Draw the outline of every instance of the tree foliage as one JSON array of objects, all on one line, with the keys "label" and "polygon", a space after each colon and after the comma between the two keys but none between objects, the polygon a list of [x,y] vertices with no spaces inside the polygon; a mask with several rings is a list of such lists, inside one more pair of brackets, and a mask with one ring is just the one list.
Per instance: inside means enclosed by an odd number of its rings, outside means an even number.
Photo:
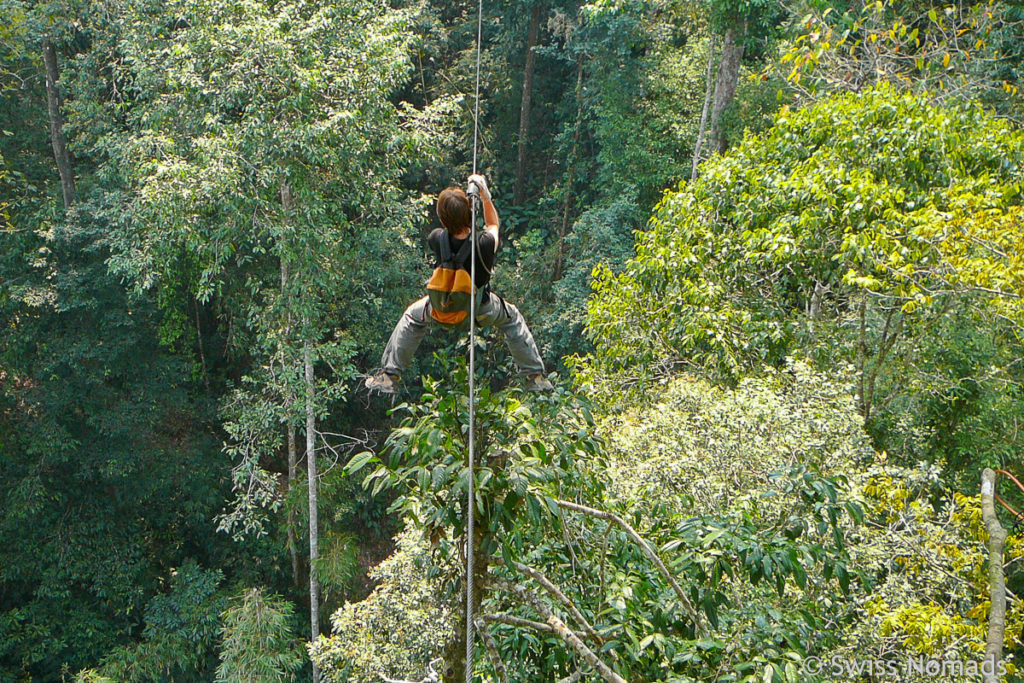
[{"label": "tree foliage", "polygon": [[223,614],[222,639],[216,680],[228,683],[273,683],[293,680],[303,661],[302,653],[293,633],[294,609],[291,604],[275,596],[265,596],[260,588],[248,589],[233,598],[231,606]]},{"label": "tree foliage", "polygon": [[815,99],[835,92],[854,91],[880,83],[888,83],[900,88],[928,93],[934,100],[977,99],[1008,114],[1019,97],[1020,38],[1024,29],[1024,15],[1018,5],[991,1],[950,3],[891,1],[866,3],[857,8],[848,8],[836,3],[808,3],[808,13],[797,21],[795,29],[776,66],[803,96]]},{"label": "tree foliage", "polygon": [[[995,348],[1018,349],[1022,307],[1016,223],[1021,203],[1019,176],[1024,137],[1010,125],[969,104],[938,108],[924,98],[883,87],[865,93],[844,95],[799,111],[784,110],[769,133],[751,137],[730,153],[705,165],[703,176],[664,196],[648,232],[637,237],[637,256],[618,274],[599,269],[587,327],[597,346],[597,373],[624,367],[630,375],[650,376],[682,364],[694,364],[726,378],[737,378],[763,362],[778,364],[789,354],[800,353],[823,364],[850,363],[856,367],[858,404],[865,418],[891,419],[875,409],[892,401],[902,408],[910,396],[945,396],[969,376],[976,385],[1014,386],[1020,378],[1013,363],[925,376],[927,365],[951,360],[929,342],[938,329],[960,328],[965,338],[990,339]],[[944,429],[930,415],[922,429]],[[899,448],[894,438],[885,447]]]},{"label": "tree foliage", "polygon": [[398,536],[394,554],[370,570],[370,576],[379,584],[365,600],[347,603],[331,616],[332,634],[312,643],[311,656],[318,661],[327,681],[379,682],[381,675],[393,675],[399,672],[413,679],[426,677],[428,664],[444,647],[454,629],[458,628],[438,577],[428,576],[429,546],[418,529],[407,529]]},{"label": "tree foliage", "polygon": [[[820,644],[819,625],[850,608],[840,602],[824,609],[813,596],[854,585],[845,557],[842,518],[861,511],[847,496],[841,476],[829,475],[871,456],[848,394],[839,386],[819,393],[812,388],[819,379],[803,367],[800,380],[778,379],[779,387],[760,383],[740,392],[709,392],[706,384],[683,380],[645,411],[609,419],[597,431],[609,435],[608,459],[575,455],[575,470],[601,481],[614,474],[611,488],[570,485],[572,469],[563,471],[572,442],[562,440],[577,429],[571,422],[531,421],[529,416],[546,416],[559,402],[550,400],[527,407],[508,397],[481,396],[480,430],[492,437],[505,432],[507,422],[519,439],[500,438],[482,452],[480,518],[489,535],[482,544],[491,572],[479,611],[492,630],[500,658],[514,665],[513,680],[533,680],[567,676],[581,664],[558,635],[523,626],[539,616],[509,585],[542,585],[541,576],[563,592],[564,600],[540,589],[541,599],[576,628],[612,669],[627,679],[704,680],[724,663],[760,677],[768,666],[783,671]],[[442,414],[407,423],[392,434],[393,455],[367,477],[367,483],[392,480],[406,493],[395,501],[431,545],[405,547],[390,563],[426,562],[411,604],[406,602],[400,628],[373,635],[364,628],[350,630],[359,615],[377,615],[383,603],[402,610],[406,584],[393,579],[382,584],[364,605],[349,605],[335,617],[336,634],[315,649],[330,675],[414,675],[447,650],[442,642],[459,628],[447,620],[438,625],[436,609],[452,616],[459,611],[459,535],[464,523],[459,513],[458,478],[445,474],[447,458],[457,463],[463,443],[449,441]],[[679,439],[706,444],[704,457],[717,463],[703,475],[707,489],[674,468]],[[780,406],[814,413],[835,441],[821,440]],[[765,434],[766,442],[722,444],[717,435],[745,430]],[[398,644],[420,642],[428,636],[433,644],[409,667]],[[555,465],[547,475],[531,445],[534,431]],[[638,537],[664,559],[663,571],[643,549]],[[729,497],[715,496],[714,477],[731,488]],[[353,462],[353,471],[373,463],[376,458],[368,454]],[[563,494],[544,482],[555,475]],[[844,427],[831,427],[833,418],[845,415]],[[510,497],[515,524],[506,525]],[[481,652],[475,668],[488,670]],[[766,610],[775,615],[771,622],[759,620]],[[524,494],[514,494],[519,481],[525,481]],[[764,648],[768,632],[776,646]],[[485,491],[499,491],[493,504]],[[494,458],[509,458],[499,470]],[[372,652],[374,669],[364,667]],[[725,646],[739,637],[741,646]],[[559,498],[570,493],[576,503]]]},{"label": "tree foliage", "polygon": [[[320,583],[336,632],[312,644],[312,656],[334,680],[426,675],[431,669],[459,679],[465,514],[465,369],[450,360],[468,348],[457,336],[434,335],[407,376],[405,403],[393,416],[354,389],[428,269],[420,239],[436,222],[430,197],[477,166],[492,182],[504,229],[494,286],[523,309],[549,364],[571,367],[573,387],[543,398],[500,389],[511,366],[498,344],[480,343],[477,567],[482,637],[471,665],[479,678],[534,680],[595,677],[589,666],[633,680],[808,680],[798,669],[811,656],[976,656],[987,618],[984,542],[975,502],[981,465],[1020,472],[1024,402],[1020,91],[1022,14],[1017,0],[839,2],[757,0],[501,1],[484,4],[479,129],[474,125],[475,7],[440,2],[199,0],[121,2],[0,0],[0,496],[0,680],[46,680],[282,680],[307,678],[304,584]],[[320,503],[319,559],[302,560],[310,483],[298,468],[307,424]],[[1007,540],[1007,661],[1013,665],[1020,636],[1019,537]],[[718,156],[694,152],[707,102]],[[418,387],[420,370],[441,378]],[[999,489],[1019,509],[1020,494]]]}]

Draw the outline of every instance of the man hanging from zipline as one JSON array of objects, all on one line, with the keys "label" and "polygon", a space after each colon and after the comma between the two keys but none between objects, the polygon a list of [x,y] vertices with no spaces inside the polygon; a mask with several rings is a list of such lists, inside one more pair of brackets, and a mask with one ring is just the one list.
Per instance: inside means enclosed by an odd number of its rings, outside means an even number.
[{"label": "man hanging from zipline", "polygon": [[477,325],[481,327],[495,326],[501,331],[528,390],[539,391],[551,390],[554,386],[545,378],[543,361],[524,318],[518,309],[490,290],[489,283],[499,243],[499,218],[483,175],[471,175],[468,180],[470,193],[478,195],[483,207],[485,230],[477,235],[475,288],[470,285],[471,224],[473,212],[470,197],[460,188],[452,186],[440,192],[437,203],[437,214],[444,228],[435,229],[428,235],[427,242],[436,259],[436,268],[427,288],[429,293],[408,307],[396,325],[382,356],[380,372],[366,380],[366,388],[384,393],[395,393],[403,371],[411,362],[416,350],[431,326],[436,323],[451,328],[461,328],[468,323],[469,297],[475,296]]}]

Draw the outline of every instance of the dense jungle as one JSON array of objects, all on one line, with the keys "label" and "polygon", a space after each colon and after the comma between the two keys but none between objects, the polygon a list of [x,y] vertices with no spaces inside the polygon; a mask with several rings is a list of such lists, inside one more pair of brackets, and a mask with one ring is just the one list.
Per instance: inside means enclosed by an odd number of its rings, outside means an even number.
[{"label": "dense jungle", "polygon": [[[427,0],[0,0],[0,682],[586,682],[1021,681],[1024,620],[1024,83],[1024,4],[1019,0],[487,0],[481,4]],[[438,192],[484,174],[501,224],[491,285],[528,323],[554,389],[527,392],[500,329],[431,330],[391,396],[366,390],[394,327],[436,266],[426,238],[438,223]],[[467,461],[472,413],[475,467]]]}]

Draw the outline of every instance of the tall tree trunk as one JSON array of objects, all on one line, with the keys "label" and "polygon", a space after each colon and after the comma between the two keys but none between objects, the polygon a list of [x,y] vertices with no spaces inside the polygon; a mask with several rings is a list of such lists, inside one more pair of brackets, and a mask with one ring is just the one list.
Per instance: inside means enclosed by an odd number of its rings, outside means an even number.
[{"label": "tall tree trunk", "polygon": [[871,407],[867,404],[866,389],[867,338],[866,333],[866,295],[863,295],[859,305],[859,315],[858,336],[856,365],[857,375],[857,402],[860,413],[866,422],[869,417]]},{"label": "tall tree trunk", "polygon": [[699,164],[707,122],[708,115],[713,93],[713,80],[715,57],[715,34],[711,31],[709,46],[709,52],[706,79],[706,88],[705,97],[700,120],[697,139],[695,145],[692,165],[691,180],[695,180],[697,176],[697,169]]},{"label": "tall tree trunk", "polygon": [[[285,388],[285,413],[289,416],[286,423],[287,441],[288,490],[289,492],[297,479],[297,461],[296,430],[290,416],[295,403],[295,396],[290,384]],[[289,505],[287,516],[287,540],[291,561],[294,585],[297,589],[300,584],[299,562],[295,529],[295,509]],[[282,207],[286,222],[289,218],[293,203],[290,188],[286,182],[282,182],[281,187]],[[283,243],[282,246],[280,263],[282,296],[286,296],[289,279],[289,272]],[[288,345],[288,341],[282,341],[279,350],[281,357],[282,369],[287,378],[287,359],[284,352]],[[284,336],[290,339],[292,328],[291,307],[289,305]]]},{"label": "tall tree trunk", "polygon": [[[288,506],[286,525],[287,529],[287,542],[291,563],[294,588],[299,588],[301,583],[300,565],[297,545],[296,528],[296,512],[293,506]],[[287,451],[287,491],[291,490],[297,480],[297,445],[295,425],[291,421],[291,417],[288,417],[286,425]],[[295,404],[295,396],[292,390],[288,387],[285,398],[285,412],[290,416]],[[282,368],[287,376],[286,362],[282,355]]]},{"label": "tall tree trunk", "polygon": [[61,111],[61,101],[57,83],[59,79],[59,73],[55,48],[47,35],[43,40],[43,56],[46,74],[45,80],[52,144],[54,155],[61,181],[63,197],[63,203],[65,210],[69,210],[75,200],[75,187],[72,161],[67,148],[67,144],[63,129],[63,119]]},{"label": "tall tree trunk", "polygon": [[1003,563],[1003,552],[1008,533],[1001,525],[995,512],[994,502],[996,473],[991,469],[985,468],[982,475],[981,498],[982,518],[989,536],[988,543],[989,556],[988,563],[990,598],[987,641],[982,670],[983,683],[997,683],[1002,679],[1000,674],[1003,642],[1005,635],[1006,591]]},{"label": "tall tree trunk", "polygon": [[[309,582],[311,641],[315,641],[320,633],[319,613],[320,605],[320,589],[316,571],[316,566],[319,555],[317,487],[318,483],[316,452],[315,378],[313,360],[313,342],[308,311],[301,318],[303,337],[303,356],[305,395],[305,422],[308,499],[309,565]],[[292,205],[292,198],[290,189],[286,183],[282,183],[282,204],[290,210]],[[294,460],[294,429],[289,432],[289,455],[290,477]],[[312,664],[313,683],[319,683],[320,677],[319,669],[315,661]],[[282,283],[286,284],[288,275],[287,271],[282,271]],[[309,247],[306,247],[306,264],[310,263]],[[288,323],[289,333],[291,329],[291,318],[289,314]]]},{"label": "tall tree trunk", "polygon": [[577,65],[577,74],[575,95],[577,102],[577,113],[569,164],[567,172],[562,221],[559,234],[559,241],[553,280],[557,281],[561,279],[564,255],[564,243],[569,223],[572,194],[572,185],[578,154],[578,148],[582,125],[583,104],[582,98],[583,65],[581,56]]},{"label": "tall tree trunk", "polygon": [[[467,667],[472,667],[473,662],[466,662],[466,646],[465,615],[466,605],[465,600],[460,600],[456,616],[459,620],[455,627],[456,636],[449,644],[443,655],[446,664],[444,679],[446,683],[464,683]],[[479,615],[479,609],[485,591],[488,571],[488,563],[487,554],[482,551],[488,525],[484,519],[474,527],[474,537],[470,549],[473,554],[474,579],[473,590],[473,608],[474,616]],[[464,585],[460,595],[465,596]],[[463,567],[467,566],[464,560]]]},{"label": "tall tree trunk", "polygon": [[741,22],[739,27],[731,26],[726,32],[723,38],[722,52],[716,81],[711,114],[711,151],[721,153],[726,150],[727,144],[721,124],[722,114],[734,98],[741,60],[744,50],[745,22]]},{"label": "tall tree trunk", "polygon": [[531,102],[534,72],[535,68],[535,54],[534,49],[537,43],[542,10],[541,3],[537,2],[531,9],[526,48],[526,59],[524,71],[524,78],[521,102],[516,171],[514,186],[514,205],[520,205],[524,199],[525,193],[525,171],[526,151],[529,135]]},{"label": "tall tree trunk", "polygon": [[194,298],[194,303],[195,323],[197,335],[197,348],[201,363],[204,385],[205,389],[209,394],[210,390],[209,375],[205,356],[203,340],[200,317],[199,300]]},{"label": "tall tree trunk", "polygon": [[[310,566],[309,576],[311,640],[315,640],[320,633],[319,622],[319,586],[315,568],[318,557],[318,519],[317,496],[317,466],[315,454],[315,382],[311,343],[308,318],[304,322],[306,337],[303,348],[306,397],[306,451],[308,486],[309,518],[309,544]],[[314,661],[313,666],[313,683],[319,683],[319,669]]]},{"label": "tall tree trunk", "polygon": [[[289,506],[287,518],[287,536],[293,576],[293,584],[297,589],[300,585],[300,569],[295,528],[296,524],[294,507]],[[290,491],[297,477],[297,463],[296,430],[294,425],[289,422],[287,426],[288,472],[288,490]],[[290,396],[288,402],[289,411],[294,402],[294,396]]]}]

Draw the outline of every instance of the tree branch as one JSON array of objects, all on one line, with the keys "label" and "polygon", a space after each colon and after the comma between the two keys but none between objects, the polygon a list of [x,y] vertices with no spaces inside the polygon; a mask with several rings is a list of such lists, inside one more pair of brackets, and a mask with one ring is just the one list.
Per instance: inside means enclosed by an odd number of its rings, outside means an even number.
[{"label": "tree branch", "polygon": [[560,507],[589,515],[615,524],[622,528],[641,549],[646,556],[653,562],[659,571],[672,587],[684,608],[690,615],[698,631],[703,635],[707,634],[697,611],[686,594],[652,547],[626,522],[615,514],[563,500],[555,499],[556,504]]},{"label": "tree branch", "polygon": [[477,631],[481,637],[495,673],[498,679],[499,683],[508,683],[507,675],[504,663],[501,658],[496,645],[487,627],[484,619],[478,617],[474,621]]},{"label": "tree branch", "polygon": [[[546,623],[534,621],[507,614],[486,614],[481,616],[485,622],[492,623],[499,623],[522,628],[527,628],[546,633],[556,633],[555,630]],[[576,635],[581,638],[585,638],[588,634],[582,631],[575,631]]]},{"label": "tree branch", "polygon": [[569,676],[559,680],[558,683],[576,683],[582,678],[583,674],[583,669],[577,669],[574,673]]},{"label": "tree branch", "polygon": [[516,569],[532,578],[557,599],[584,629],[590,637],[594,638],[598,643],[603,644],[603,640],[593,627],[570,599],[554,584],[538,570],[518,562],[512,562]]},{"label": "tree branch", "polygon": [[533,593],[524,587],[507,581],[499,582],[508,590],[514,593],[545,618],[548,625],[609,683],[627,683],[624,679],[613,671],[597,657],[595,653],[589,648]]}]

